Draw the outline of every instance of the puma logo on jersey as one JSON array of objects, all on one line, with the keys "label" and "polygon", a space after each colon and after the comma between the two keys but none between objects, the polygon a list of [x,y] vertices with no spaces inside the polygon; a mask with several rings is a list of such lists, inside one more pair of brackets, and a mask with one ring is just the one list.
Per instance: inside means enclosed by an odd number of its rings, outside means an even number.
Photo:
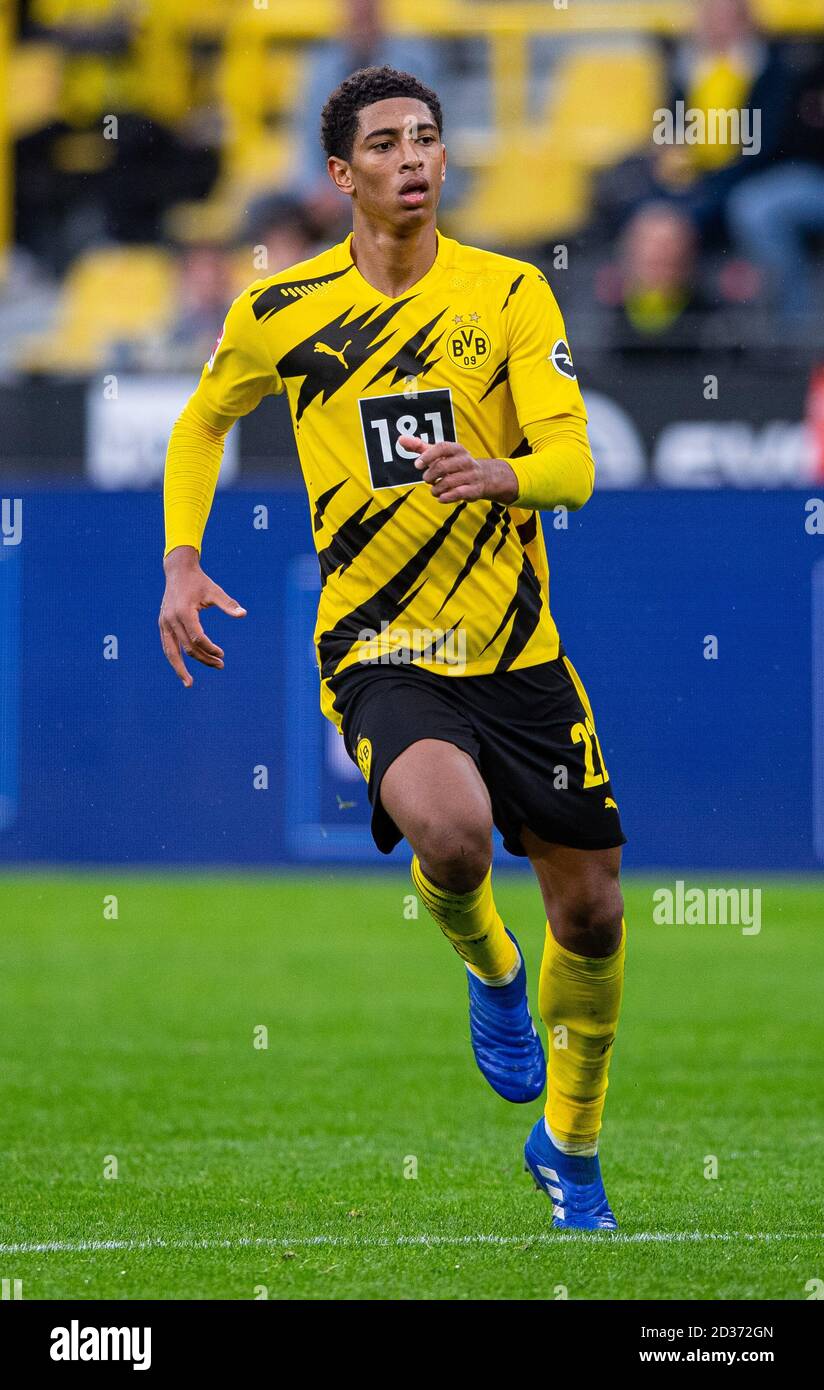
[{"label": "puma logo on jersey", "polygon": [[607,809],[613,809],[618,810],[617,804],[612,797],[605,797],[604,808]]},{"label": "puma logo on jersey", "polygon": [[349,370],[344,355],[351,344],[351,339],[344,344],[342,349],[338,350],[325,344],[321,341],[314,342],[314,352],[332,356],[341,362],[345,370]]}]

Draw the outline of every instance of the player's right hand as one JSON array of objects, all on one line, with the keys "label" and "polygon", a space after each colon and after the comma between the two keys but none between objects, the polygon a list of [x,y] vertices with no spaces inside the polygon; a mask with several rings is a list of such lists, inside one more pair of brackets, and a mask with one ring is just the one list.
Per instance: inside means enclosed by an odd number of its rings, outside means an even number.
[{"label": "player's right hand", "polygon": [[222,670],[224,651],[206,636],[198,616],[202,609],[215,606],[234,618],[246,617],[246,610],[208,577],[200,567],[198,551],[190,546],[179,546],[165,557],[166,587],[158,620],[163,650],[171,666],[187,689],[194,680],[183,661],[182,652],[207,666]]}]

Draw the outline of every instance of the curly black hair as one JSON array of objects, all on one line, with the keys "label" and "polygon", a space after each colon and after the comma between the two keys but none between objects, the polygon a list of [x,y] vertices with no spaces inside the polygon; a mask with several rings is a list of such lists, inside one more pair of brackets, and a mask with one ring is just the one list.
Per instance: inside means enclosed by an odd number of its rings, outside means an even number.
[{"label": "curly black hair", "polygon": [[390,98],[402,96],[420,101],[427,105],[441,136],[443,132],[443,120],[441,104],[435,92],[410,73],[384,65],[362,68],[349,75],[330,95],[321,113],[321,142],[327,157],[334,156],[347,161],[351,160],[360,111],[371,104]]}]

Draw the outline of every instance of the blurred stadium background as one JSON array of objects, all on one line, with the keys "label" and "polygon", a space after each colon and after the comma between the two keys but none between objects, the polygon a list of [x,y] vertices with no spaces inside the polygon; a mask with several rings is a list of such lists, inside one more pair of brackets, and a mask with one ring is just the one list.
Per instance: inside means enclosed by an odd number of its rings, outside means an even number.
[{"label": "blurred stadium background", "polygon": [[[441,0],[428,8],[390,0],[0,0],[0,368],[0,880],[3,1121],[0,1269],[30,1297],[258,1297],[261,1284],[275,1297],[547,1297],[558,1282],[575,1298],[805,1298],[820,1246],[820,999],[824,834],[824,8],[812,0]],[[630,965],[604,1135],[608,1181],[623,1229],[616,1243],[557,1244],[518,1167],[521,1119],[486,1090],[469,1057],[461,976],[433,926],[408,921],[407,850],[384,863],[370,841],[364,783],[320,714],[312,639],[318,572],[285,397],[271,398],[232,431],[204,549],[204,568],[250,611],[238,625],[210,612],[205,627],[227,650],[225,672],[198,668],[185,694],[163,659],[155,623],[163,587],[161,478],[167,438],[239,288],[345,236],[349,212],[326,179],[316,129],[326,94],[353,67],[383,61],[415,70],[442,95],[450,165],[440,224],[450,235],[541,263],[566,315],[599,468],[595,497],[564,529],[545,516],[555,611],[566,647],[590,689],[625,828]],[[763,928],[652,926],[652,891],[676,877],[764,889]],[[761,148],[656,145],[653,113],[676,102],[759,111]],[[526,872],[499,879],[501,909],[536,963],[545,922]],[[403,1182],[407,1155],[420,1157],[420,1181]],[[706,1182],[705,1155],[719,1155],[720,1180]]]},{"label": "blurred stadium background", "polygon": [[[533,259],[546,269],[566,317],[587,402],[599,473],[597,498],[563,532],[547,521],[556,605],[566,642],[593,690],[631,838],[627,864],[815,868],[824,853],[824,714],[813,696],[824,680],[813,615],[822,612],[815,491],[824,476],[824,9],[819,0],[569,0],[444,0],[430,15],[391,0],[33,0],[1,7],[0,60],[9,94],[0,131],[0,478],[4,500],[0,856],[10,861],[213,863],[373,859],[360,778],[318,713],[310,638],[317,574],[285,397],[271,398],[231,434],[203,560],[252,612],[230,635],[226,673],[201,672],[185,711],[155,639],[161,545],[160,488],[167,435],[240,287],[346,235],[349,208],[327,179],[317,133],[322,100],[345,73],[372,60],[415,69],[442,93],[450,167],[440,224],[458,238]],[[761,147],[655,144],[654,112],[676,103],[758,109]],[[706,660],[705,636],[718,637],[719,660]]]}]

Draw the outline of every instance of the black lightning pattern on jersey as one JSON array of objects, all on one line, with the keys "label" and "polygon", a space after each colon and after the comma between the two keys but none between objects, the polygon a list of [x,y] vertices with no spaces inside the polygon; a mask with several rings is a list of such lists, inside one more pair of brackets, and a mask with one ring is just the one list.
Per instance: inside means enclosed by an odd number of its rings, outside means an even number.
[{"label": "black lightning pattern on jersey", "polygon": [[533,511],[524,522],[517,525],[516,530],[523,546],[525,546],[535,539],[537,532],[537,524],[536,515]]},{"label": "black lightning pattern on jersey", "polygon": [[277,365],[282,378],[303,377],[295,412],[295,424],[299,424],[304,411],[322,392],[322,405],[351,378],[353,372],[389,340],[392,332],[377,338],[400,310],[410,301],[411,297],[396,302],[377,312],[378,306],[374,305],[349,320],[353,307],[348,308],[325,325],[311,333],[281,358]]},{"label": "black lightning pattern on jersey", "polygon": [[281,310],[346,274],[355,267],[351,266],[343,270],[329,273],[322,278],[298,280],[280,283],[251,292],[255,317],[260,321],[265,321]]},{"label": "black lightning pattern on jersey", "polygon": [[496,369],[480,399],[482,401],[495,389],[506,381],[508,377],[508,358],[505,357]]},{"label": "black lightning pattern on jersey", "polygon": [[500,503],[493,502],[481,526],[476,534],[471,548],[464,563],[436,612],[437,617],[468,575],[477,561],[486,543],[494,534],[498,526],[503,507]]},{"label": "black lightning pattern on jersey", "polygon": [[495,669],[504,672],[511,666],[526,645],[539,623],[541,608],[541,594],[540,583],[528,555],[524,552],[523,563],[514,599],[515,611],[515,619],[508,639]]},{"label": "black lightning pattern on jersey", "polygon": [[520,274],[513,281],[501,308],[501,313],[506,308],[510,298],[514,295],[524,278],[524,274]]},{"label": "black lightning pattern on jersey", "polygon": [[347,480],[344,478],[329,488],[317,498],[315,505],[313,516],[313,530],[316,532],[322,528],[324,514],[330,502]]},{"label": "black lightning pattern on jersey", "polygon": [[349,650],[359,639],[359,633],[365,630],[379,631],[382,622],[392,623],[428,582],[425,577],[415,589],[410,588],[415,584],[447,537],[467,504],[461,502],[419,550],[379,589],[368,599],[340,618],[334,626],[320,635],[318,645],[322,678],[330,678]]},{"label": "black lightning pattern on jersey", "polygon": [[505,508],[503,514],[503,520],[501,526],[501,534],[498,542],[492,554],[492,561],[494,562],[496,556],[505,544],[507,540],[511,526],[511,518],[509,510]]},{"label": "black lightning pattern on jersey", "polygon": [[514,615],[513,626],[504,649],[496,665],[496,670],[507,670],[528,641],[540,618],[541,594],[539,581],[528,556],[525,552],[515,593],[505,610],[498,626],[486,645],[491,646],[503,632]]},{"label": "black lightning pattern on jersey", "polygon": [[424,376],[441,358],[431,356],[446,329],[439,333],[430,342],[426,342],[432,330],[447,311],[443,309],[412,335],[384,365],[376,373],[367,384],[368,389],[394,368],[394,374],[389,386],[394,386],[405,378]]},{"label": "black lightning pattern on jersey", "polygon": [[463,616],[448,630],[438,633],[433,641],[419,649],[415,648],[413,653],[408,647],[395,649],[405,653],[407,661],[414,654],[415,658],[431,661],[460,628],[463,620]]},{"label": "black lightning pattern on jersey", "polygon": [[410,494],[406,492],[369,518],[365,516],[373,501],[369,499],[341,524],[331,542],[318,553],[322,587],[326,584],[329,576],[337,570],[342,574],[371,540],[409,498]]}]

